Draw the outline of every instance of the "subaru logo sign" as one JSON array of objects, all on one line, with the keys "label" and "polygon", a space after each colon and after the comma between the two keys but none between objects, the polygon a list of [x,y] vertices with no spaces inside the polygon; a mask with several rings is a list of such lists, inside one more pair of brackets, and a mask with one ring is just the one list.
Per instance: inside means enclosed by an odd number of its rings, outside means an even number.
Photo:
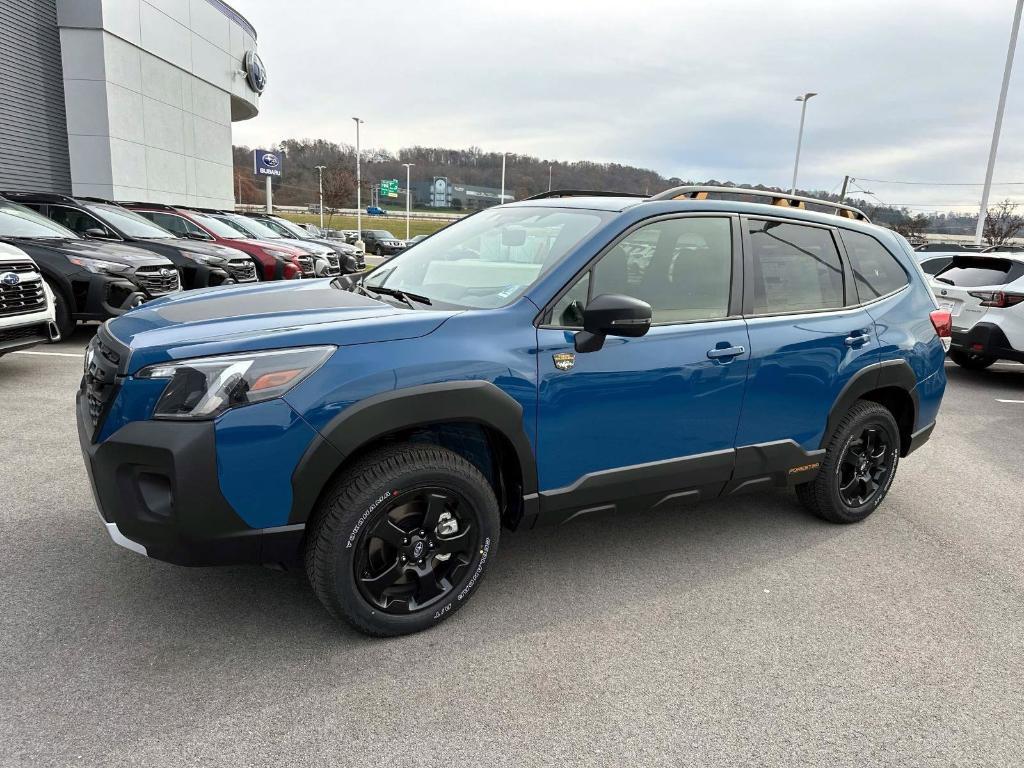
[{"label": "subaru logo sign", "polygon": [[15,286],[21,283],[21,279],[17,273],[11,272],[7,272],[0,275],[0,284],[7,286]]},{"label": "subaru logo sign", "polygon": [[281,153],[258,149],[253,151],[253,162],[254,174],[258,177],[264,177],[268,176],[281,177],[283,174],[283,167],[284,157]]},{"label": "subaru logo sign", "polygon": [[244,62],[244,67],[246,74],[246,80],[252,90],[258,94],[262,94],[267,84],[267,74],[266,69],[261,59],[255,50],[250,50],[245,53]]},{"label": "subaru logo sign", "polygon": [[166,279],[170,278],[174,275],[175,271],[169,268],[162,268],[159,273],[161,277]]}]

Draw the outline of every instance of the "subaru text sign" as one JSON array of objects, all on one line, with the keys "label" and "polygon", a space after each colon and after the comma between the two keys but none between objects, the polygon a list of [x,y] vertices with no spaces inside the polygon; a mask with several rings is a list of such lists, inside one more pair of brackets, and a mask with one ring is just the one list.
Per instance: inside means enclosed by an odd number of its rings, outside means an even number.
[{"label": "subaru text sign", "polygon": [[283,169],[283,160],[284,158],[282,154],[263,150],[254,150],[254,174],[257,176],[270,176],[281,177]]}]

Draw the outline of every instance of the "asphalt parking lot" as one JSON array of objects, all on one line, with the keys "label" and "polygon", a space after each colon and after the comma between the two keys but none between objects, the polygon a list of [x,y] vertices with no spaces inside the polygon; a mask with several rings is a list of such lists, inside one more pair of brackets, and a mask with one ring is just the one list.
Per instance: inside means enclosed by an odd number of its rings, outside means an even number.
[{"label": "asphalt parking lot", "polygon": [[1020,554],[1024,531],[1024,365],[1001,365],[977,374],[947,365],[950,384],[933,440],[902,464],[887,502],[861,526],[837,527],[808,517],[785,492],[625,518],[586,518],[566,527],[506,535],[487,579],[469,606],[434,631],[388,641],[370,640],[329,619],[299,575],[258,568],[184,569],[145,559],[111,543],[98,520],[77,446],[72,403],[88,331],[67,342],[0,359],[2,487],[0,526],[0,765],[525,765],[812,765],[1003,766],[1024,764],[1024,565]]}]

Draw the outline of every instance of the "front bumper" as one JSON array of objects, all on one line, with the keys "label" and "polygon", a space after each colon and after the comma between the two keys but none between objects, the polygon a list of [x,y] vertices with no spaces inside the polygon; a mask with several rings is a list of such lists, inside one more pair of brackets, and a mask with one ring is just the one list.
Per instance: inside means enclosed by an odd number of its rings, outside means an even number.
[{"label": "front bumper", "polygon": [[214,426],[212,422],[137,421],[126,424],[101,443],[92,442],[93,423],[85,395],[79,391],[76,401],[77,422],[81,449],[99,513],[110,536],[117,543],[140,554],[184,566],[293,562],[301,556],[304,524],[258,529],[251,528],[242,520],[221,493],[218,478]]},{"label": "front bumper", "polygon": [[952,336],[951,349],[963,352],[982,355],[999,359],[1024,362],[1024,351],[1013,348],[1002,329],[997,324],[986,322],[979,322],[968,331],[953,329]]}]

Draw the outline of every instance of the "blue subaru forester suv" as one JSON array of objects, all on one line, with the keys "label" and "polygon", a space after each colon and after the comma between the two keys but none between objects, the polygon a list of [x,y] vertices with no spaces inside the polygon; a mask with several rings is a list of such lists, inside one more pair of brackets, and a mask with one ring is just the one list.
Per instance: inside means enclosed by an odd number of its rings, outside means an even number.
[{"label": "blue subaru forester suv", "polygon": [[181,565],[304,563],[312,586],[329,611],[370,635],[394,635],[429,628],[465,604],[495,556],[501,530],[567,523],[587,513],[671,508],[702,499],[791,486],[807,509],[831,522],[864,520],[884,499],[900,460],[929,439],[944,390],[950,317],[939,310],[906,242],[852,208],[806,198],[731,188],[679,187],[649,198],[565,191],[490,209],[447,227],[358,281],[346,278],[196,291],[152,302],[102,326],[88,349],[77,411],[80,439],[101,516],[113,541],[142,554]]}]

